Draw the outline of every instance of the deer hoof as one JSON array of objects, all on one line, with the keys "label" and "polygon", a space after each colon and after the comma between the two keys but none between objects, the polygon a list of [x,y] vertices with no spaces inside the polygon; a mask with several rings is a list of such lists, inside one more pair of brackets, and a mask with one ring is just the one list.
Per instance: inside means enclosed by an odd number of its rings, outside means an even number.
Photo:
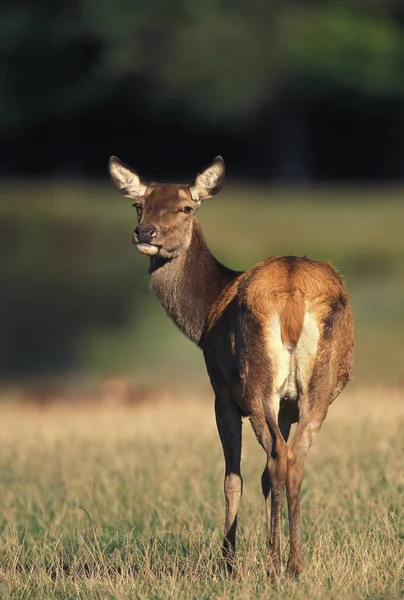
[{"label": "deer hoof", "polygon": [[289,577],[296,578],[298,578],[302,573],[304,569],[304,564],[302,560],[301,559],[293,558],[289,558],[287,566],[286,573]]}]

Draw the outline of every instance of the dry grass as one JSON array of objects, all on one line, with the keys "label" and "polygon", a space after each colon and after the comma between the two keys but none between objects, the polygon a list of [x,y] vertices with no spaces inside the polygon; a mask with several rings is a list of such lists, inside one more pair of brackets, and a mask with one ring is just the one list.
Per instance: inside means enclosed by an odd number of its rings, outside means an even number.
[{"label": "dry grass", "polygon": [[[404,420],[403,394],[390,389],[371,390],[353,389],[337,400],[308,457],[302,505],[307,571],[299,582],[283,578],[272,586],[265,576],[264,510],[259,481],[265,458],[246,423],[243,468],[245,487],[240,516],[238,577],[227,580],[220,568],[220,550],[224,505],[222,493],[223,458],[215,428],[211,401],[191,395],[132,407],[110,405],[52,405],[45,407],[3,403],[0,427],[1,527],[0,596],[4,598],[261,598],[400,598],[404,593],[403,578]],[[287,536],[283,548],[287,552]]]}]

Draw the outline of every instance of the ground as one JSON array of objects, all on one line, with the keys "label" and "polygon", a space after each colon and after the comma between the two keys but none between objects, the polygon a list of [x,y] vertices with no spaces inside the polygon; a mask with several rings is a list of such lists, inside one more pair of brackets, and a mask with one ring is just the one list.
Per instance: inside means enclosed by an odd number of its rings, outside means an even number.
[{"label": "ground", "polygon": [[[249,423],[245,421],[243,457],[244,492],[239,521],[237,577],[226,579],[220,567],[220,547],[224,513],[222,452],[214,422],[211,393],[182,390],[145,398],[130,405],[111,396],[99,401],[82,399],[45,403],[11,400],[2,403],[0,427],[1,526],[0,598],[112,598],[116,599],[181,598],[280,598],[397,599],[403,596],[404,533],[403,516],[404,494],[403,391],[397,388],[367,389],[353,385],[333,404],[322,430],[309,453],[302,493],[302,515],[306,571],[299,582],[282,577],[276,585],[267,581],[264,548],[264,504],[259,487],[264,455],[253,436]],[[283,553],[286,558],[288,548],[286,519],[284,519]]]}]

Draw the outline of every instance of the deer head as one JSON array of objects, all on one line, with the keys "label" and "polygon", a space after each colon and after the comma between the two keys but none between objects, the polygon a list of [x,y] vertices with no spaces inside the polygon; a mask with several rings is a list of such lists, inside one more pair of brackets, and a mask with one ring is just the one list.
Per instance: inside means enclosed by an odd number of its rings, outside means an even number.
[{"label": "deer head", "polygon": [[224,161],[220,156],[215,158],[205,169],[199,172],[191,185],[171,184],[145,183],[137,173],[113,156],[109,162],[109,170],[112,181],[119,193],[134,200],[133,206],[137,214],[137,225],[134,230],[133,241],[139,252],[151,256],[159,255],[163,259],[175,258],[188,248],[192,233],[192,223],[202,201],[218,193],[222,186],[225,170]]}]

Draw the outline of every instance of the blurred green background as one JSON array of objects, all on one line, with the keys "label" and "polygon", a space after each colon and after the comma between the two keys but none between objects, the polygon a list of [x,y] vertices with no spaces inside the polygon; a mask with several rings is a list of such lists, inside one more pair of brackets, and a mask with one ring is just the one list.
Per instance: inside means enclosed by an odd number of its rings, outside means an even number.
[{"label": "blurred green background", "polygon": [[269,254],[303,254],[332,261],[346,278],[357,328],[356,382],[403,384],[404,294],[403,186],[404,146],[404,5],[398,0],[272,2],[259,0],[210,0],[204,3],[145,1],[83,0],[33,3],[4,1],[0,10],[0,376],[3,382],[22,382],[56,378],[101,378],[113,374],[129,374],[140,382],[203,378],[203,357],[171,324],[146,285],[147,259],[137,254],[130,242],[136,219],[130,203],[117,196],[107,179],[107,158],[113,153],[138,170],[147,179],[187,182],[218,153],[225,157],[228,180],[220,196],[206,203],[199,214],[210,248],[219,259],[235,268],[246,268]]},{"label": "blurred green background", "polygon": [[[44,184],[4,184],[1,189],[1,287],[0,308],[3,319],[0,347],[2,377],[30,377],[68,373],[97,377],[113,373],[131,374],[141,382],[153,382],[182,377],[189,379],[203,374],[204,366],[201,354],[171,323],[147,286],[148,259],[137,253],[131,242],[132,231],[136,221],[130,200],[123,199],[107,184],[75,184],[58,182]],[[403,383],[404,295],[404,208],[401,189],[272,188],[258,185],[234,184],[230,182],[218,197],[206,202],[199,213],[209,245],[219,259],[235,268],[247,268],[267,255],[294,253],[332,261],[345,277],[351,297],[357,331],[356,380],[364,382]]]}]

